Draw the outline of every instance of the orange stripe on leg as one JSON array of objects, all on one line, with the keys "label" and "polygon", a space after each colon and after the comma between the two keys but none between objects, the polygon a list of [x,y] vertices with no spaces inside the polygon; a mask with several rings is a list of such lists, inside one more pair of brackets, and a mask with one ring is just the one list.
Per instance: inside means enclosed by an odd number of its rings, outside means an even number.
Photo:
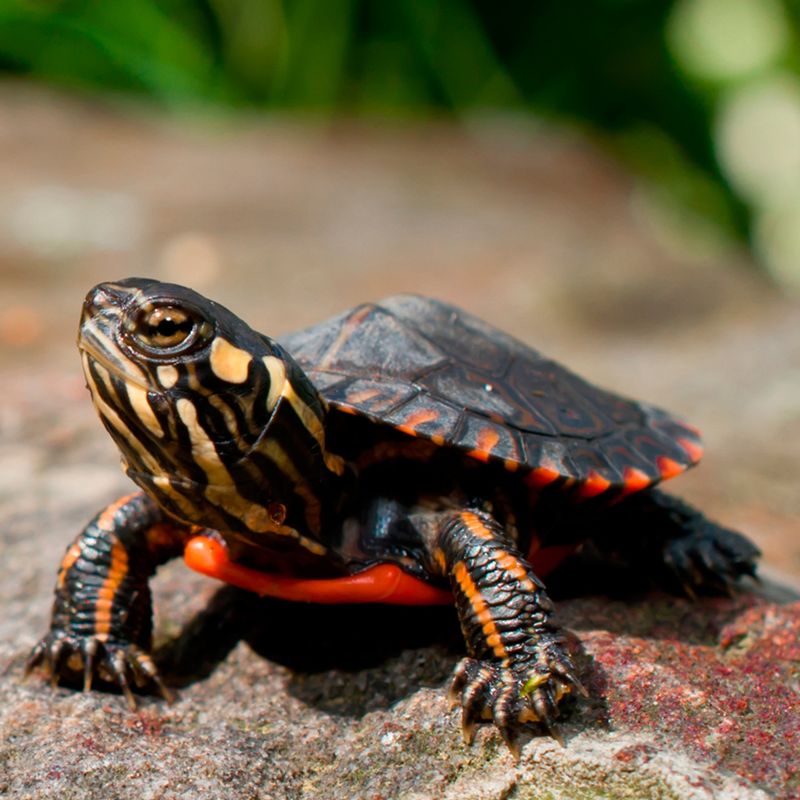
[{"label": "orange stripe on leg", "polygon": [[462,520],[472,535],[483,540],[492,540],[496,538],[494,533],[491,530],[480,518],[477,514],[473,512],[465,511],[460,514]]},{"label": "orange stripe on leg", "polygon": [[433,552],[433,560],[441,570],[441,574],[446,574],[447,565],[446,564],[446,558],[443,550],[437,547]]},{"label": "orange stripe on leg", "polygon": [[529,579],[528,571],[519,559],[515,556],[502,549],[494,550],[493,556],[496,562],[501,569],[511,575],[520,582],[523,589],[531,592],[535,591],[535,584]]},{"label": "orange stripe on leg", "polygon": [[117,512],[139,493],[134,492],[119,499],[105,508],[98,518],[97,523],[98,527],[107,531],[113,531],[114,523],[114,518]]},{"label": "orange stripe on leg", "polygon": [[501,660],[507,659],[507,653],[501,639],[500,634],[494,621],[490,609],[470,575],[464,562],[460,561],[454,566],[454,575],[462,591],[467,598],[482,628],[487,644],[491,647],[495,657]]},{"label": "orange stripe on leg", "polygon": [[81,554],[81,548],[78,542],[76,541],[71,546],[63,558],[59,572],[57,581],[58,589],[64,586],[67,574]]},{"label": "orange stripe on leg", "polygon": [[95,636],[102,641],[107,640],[111,627],[111,607],[120,585],[128,574],[128,556],[126,550],[119,541],[115,539],[111,551],[111,564],[107,575],[98,592],[98,599],[95,604],[94,612],[95,616]]}]

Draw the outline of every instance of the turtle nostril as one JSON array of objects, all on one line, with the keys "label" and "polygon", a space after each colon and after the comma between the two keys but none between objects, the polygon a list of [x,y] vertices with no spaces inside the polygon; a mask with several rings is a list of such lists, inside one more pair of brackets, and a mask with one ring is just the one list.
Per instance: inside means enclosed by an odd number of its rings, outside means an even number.
[{"label": "turtle nostril", "polygon": [[82,314],[84,319],[88,318],[110,309],[118,309],[125,298],[125,293],[121,291],[113,284],[106,283],[102,283],[97,285],[89,291],[84,300]]},{"label": "turtle nostril", "polygon": [[112,298],[102,283],[92,289],[87,295],[83,304],[83,311],[85,315],[89,315],[109,306],[112,302]]}]

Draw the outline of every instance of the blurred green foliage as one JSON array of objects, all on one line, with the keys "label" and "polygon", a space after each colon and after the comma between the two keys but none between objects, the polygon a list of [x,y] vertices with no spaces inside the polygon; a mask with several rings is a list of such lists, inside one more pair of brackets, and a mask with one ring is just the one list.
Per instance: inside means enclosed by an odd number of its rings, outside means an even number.
[{"label": "blurred green foliage", "polygon": [[168,104],[202,102],[366,111],[396,111],[439,109],[460,112],[477,107],[536,106],[616,128],[638,117],[679,130],[702,151],[702,113],[675,75],[661,35],[671,3],[664,0],[584,0],[579,4],[475,0],[117,0],[0,0],[0,64],[5,70],[80,87],[145,92]]},{"label": "blurred green foliage", "polygon": [[[583,0],[578,4],[547,0],[205,0],[0,0],[0,69],[7,73],[81,89],[142,94],[170,108],[208,104],[236,108],[294,109],[320,114],[469,116],[480,112],[529,111],[591,126],[646,177],[682,203],[731,231],[746,232],[748,211],[719,168],[714,143],[715,105],[720,86],[682,71],[668,45],[668,31],[678,0]],[[786,18],[795,46],[800,2],[790,0]]]}]

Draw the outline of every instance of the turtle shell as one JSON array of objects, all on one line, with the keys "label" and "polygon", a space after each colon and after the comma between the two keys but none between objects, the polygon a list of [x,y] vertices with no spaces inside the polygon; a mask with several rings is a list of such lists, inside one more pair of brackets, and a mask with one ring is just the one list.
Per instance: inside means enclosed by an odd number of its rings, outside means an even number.
[{"label": "turtle shell", "polygon": [[291,353],[332,408],[392,426],[408,434],[459,449],[477,461],[500,463],[510,470],[525,470],[525,481],[537,488],[558,481],[575,486],[582,496],[589,497],[611,490],[628,492],[644,488],[680,473],[698,461],[703,452],[697,431],[658,408],[629,400],[594,386],[523,343],[458,308],[422,296],[397,295],[376,304],[364,304],[327,321],[282,338],[280,343]]}]

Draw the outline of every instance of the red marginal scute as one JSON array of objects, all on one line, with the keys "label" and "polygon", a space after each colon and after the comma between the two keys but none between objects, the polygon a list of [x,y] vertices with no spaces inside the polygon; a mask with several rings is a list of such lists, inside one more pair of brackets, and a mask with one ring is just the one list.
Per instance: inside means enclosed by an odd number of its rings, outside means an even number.
[{"label": "red marginal scute", "polygon": [[648,475],[638,468],[628,466],[624,470],[623,474],[624,482],[624,487],[616,499],[618,501],[632,493],[643,490],[652,484],[652,480]]},{"label": "red marginal scute", "polygon": [[579,487],[577,493],[581,499],[589,499],[605,492],[611,485],[610,481],[596,471],[592,470],[587,477]]},{"label": "red marginal scute", "polygon": [[665,456],[658,456],[656,461],[659,471],[663,480],[667,480],[680,474],[686,470],[686,465],[681,464]]},{"label": "red marginal scute", "polygon": [[684,438],[679,438],[677,441],[687,454],[689,457],[692,464],[694,464],[700,461],[703,455],[704,451],[703,447],[697,442]]},{"label": "red marginal scute", "polygon": [[631,466],[625,468],[623,476],[626,489],[633,491],[638,491],[647,488],[652,482],[651,478],[641,470]]},{"label": "red marginal scute", "polygon": [[531,487],[535,489],[539,489],[544,487],[557,480],[560,476],[559,471],[553,467],[545,466],[541,466],[532,470],[525,479],[526,483]]},{"label": "red marginal scute", "polygon": [[261,572],[230,561],[226,545],[217,539],[205,536],[196,536],[185,545],[184,558],[188,566],[198,572],[263,596],[270,596],[293,601],[313,602],[322,604],[375,603],[406,605],[440,605],[453,603],[452,592],[431,585],[406,573],[395,564],[378,564],[354,575],[328,579],[307,579]]}]

